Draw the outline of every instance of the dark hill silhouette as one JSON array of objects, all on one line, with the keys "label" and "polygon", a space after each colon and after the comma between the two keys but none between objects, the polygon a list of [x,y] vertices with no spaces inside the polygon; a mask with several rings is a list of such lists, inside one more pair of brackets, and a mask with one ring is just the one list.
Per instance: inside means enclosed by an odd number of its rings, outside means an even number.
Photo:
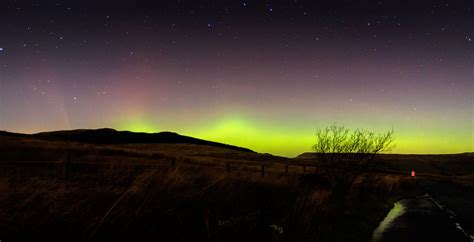
[{"label": "dark hill silhouette", "polygon": [[182,135],[172,132],[147,133],[124,131],[118,131],[113,129],[105,128],[103,129],[98,129],[94,130],[84,129],[60,131],[45,132],[29,135],[13,133],[2,131],[0,131],[0,136],[20,136],[24,137],[26,136],[49,140],[70,141],[95,144],[136,144],[141,143],[145,144],[158,143],[167,143],[176,144],[181,143],[211,146],[246,152],[255,153],[252,150],[245,148],[221,143],[204,140]]},{"label": "dark hill silhouette", "polygon": [[[447,175],[470,175],[474,174],[474,152],[465,152],[467,153],[451,154],[378,154],[374,163],[377,167],[376,168],[383,170],[393,170],[406,172],[408,171],[415,170],[421,173],[427,173]],[[313,163],[316,158],[316,153],[312,152],[307,152],[299,155],[294,159]]]}]

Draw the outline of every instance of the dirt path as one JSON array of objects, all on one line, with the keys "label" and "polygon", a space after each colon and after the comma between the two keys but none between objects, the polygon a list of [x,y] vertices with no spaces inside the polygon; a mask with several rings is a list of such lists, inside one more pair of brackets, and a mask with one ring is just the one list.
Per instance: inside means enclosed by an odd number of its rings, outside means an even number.
[{"label": "dirt path", "polygon": [[397,202],[392,210],[387,217],[375,231],[371,241],[376,242],[409,241],[431,241],[468,242],[472,241],[467,234],[455,221],[452,216],[444,210],[443,206],[441,205],[429,195],[425,195],[416,198],[404,199]]}]

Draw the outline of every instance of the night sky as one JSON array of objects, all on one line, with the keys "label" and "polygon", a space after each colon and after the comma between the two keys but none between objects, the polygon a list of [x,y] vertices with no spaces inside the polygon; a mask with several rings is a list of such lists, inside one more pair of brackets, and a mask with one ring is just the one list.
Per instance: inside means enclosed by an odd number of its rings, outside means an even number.
[{"label": "night sky", "polygon": [[154,1],[70,1],[60,0],[14,1],[2,1],[0,12],[0,130],[29,133],[54,130],[109,127],[121,130],[156,132],[168,130],[195,137],[247,147],[260,152],[291,156],[310,150],[315,138],[316,129],[335,123],[352,128],[370,129],[378,132],[394,129],[396,136],[395,153],[452,153],[473,151],[474,41],[474,1],[302,1]]}]

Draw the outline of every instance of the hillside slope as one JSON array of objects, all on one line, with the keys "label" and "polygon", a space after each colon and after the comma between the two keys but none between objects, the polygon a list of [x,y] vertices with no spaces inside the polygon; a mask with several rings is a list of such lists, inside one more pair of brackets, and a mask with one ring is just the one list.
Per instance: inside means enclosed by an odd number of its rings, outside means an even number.
[{"label": "hillside slope", "polygon": [[91,130],[87,129],[45,132],[29,135],[20,134],[5,132],[0,132],[0,136],[17,136],[38,138],[47,140],[62,141],[70,141],[94,144],[112,144],[116,145],[121,144],[158,144],[162,143],[175,144],[188,144],[203,145],[229,149],[244,152],[249,152],[254,153],[252,150],[245,148],[221,143],[204,140],[182,135],[172,132],[146,133],[142,133],[126,131],[119,131],[112,129],[106,128],[102,129]]}]

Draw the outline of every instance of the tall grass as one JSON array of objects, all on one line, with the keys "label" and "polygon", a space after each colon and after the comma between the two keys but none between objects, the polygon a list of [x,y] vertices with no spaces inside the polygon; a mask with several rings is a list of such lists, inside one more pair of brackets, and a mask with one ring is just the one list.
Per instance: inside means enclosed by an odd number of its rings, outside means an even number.
[{"label": "tall grass", "polygon": [[[347,171],[341,174],[345,179],[335,179],[318,174],[315,170],[306,169],[308,174],[302,175],[301,167],[289,167],[289,175],[283,172],[285,167],[280,164],[271,164],[266,160],[265,176],[261,176],[259,166],[255,166],[255,157],[242,156],[243,161],[226,159],[223,152],[214,157],[194,156],[173,157],[165,151],[156,152],[59,142],[47,142],[24,139],[12,140],[0,140],[3,160],[46,160],[55,159],[61,162],[67,149],[73,159],[98,164],[92,167],[72,167],[68,180],[54,172],[41,176],[18,176],[10,172],[0,172],[0,239],[7,241],[174,241],[368,241],[372,231],[391,204],[391,200],[413,189],[411,180],[397,175],[367,174],[353,174]],[[140,164],[154,162],[158,165],[140,167]],[[231,172],[226,172],[226,162],[231,162]],[[171,158],[176,160],[176,166],[168,165]]]},{"label": "tall grass", "polygon": [[[146,171],[128,181],[100,183],[84,182],[80,179],[64,182],[60,180],[31,179],[27,181],[3,178],[0,181],[0,218],[0,234],[7,235],[5,239],[22,240],[46,239],[52,241],[59,240],[78,241],[90,240],[103,241],[147,241],[155,238],[161,241],[344,241],[352,236],[351,241],[361,241],[370,235],[370,219],[374,219],[369,205],[376,207],[388,197],[410,187],[410,181],[394,175],[361,175],[350,184],[333,184],[316,175],[294,176],[275,174],[268,175],[263,178],[257,173],[219,173],[187,167],[179,167],[170,171],[163,169]],[[280,232],[273,228],[282,228]]]}]

